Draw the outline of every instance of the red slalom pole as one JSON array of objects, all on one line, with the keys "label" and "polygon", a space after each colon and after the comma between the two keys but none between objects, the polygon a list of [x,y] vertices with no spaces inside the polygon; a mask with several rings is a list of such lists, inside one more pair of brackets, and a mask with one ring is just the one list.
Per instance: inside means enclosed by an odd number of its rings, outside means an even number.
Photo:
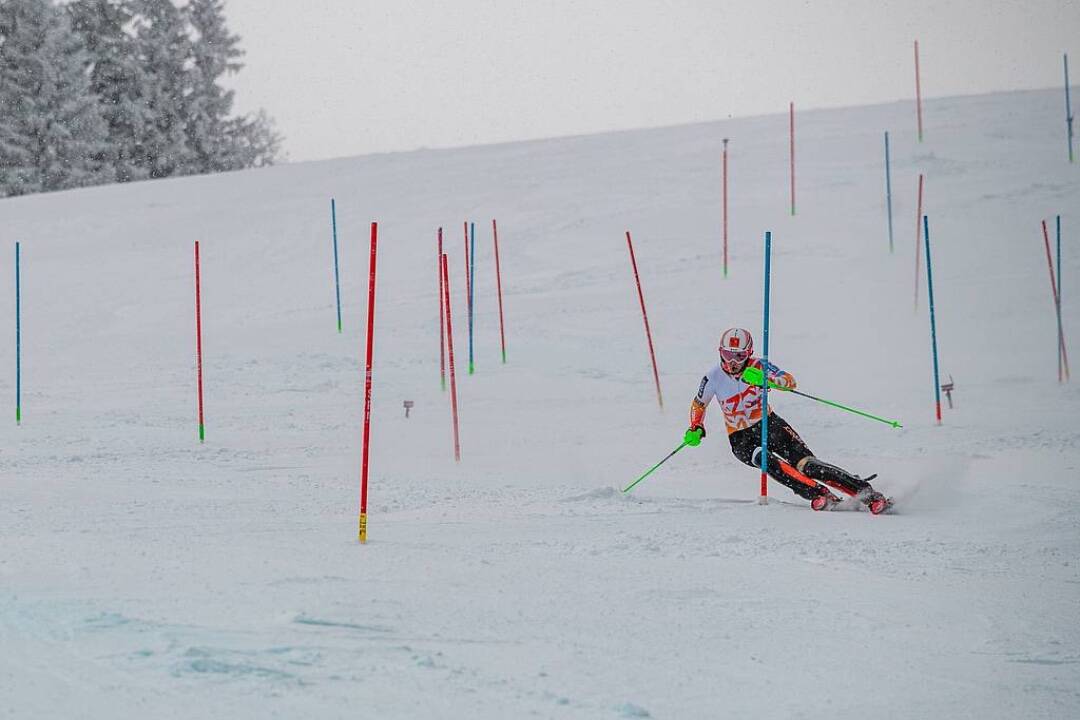
[{"label": "red slalom pole", "polygon": [[440,343],[440,367],[441,389],[446,391],[446,368],[445,345],[444,304],[443,280],[442,269],[443,245],[443,236],[442,229],[440,226],[437,233],[438,245],[437,265],[438,285],[439,302],[440,306],[439,313]]},{"label": "red slalom pole", "polygon": [[914,47],[915,71],[917,114],[918,141],[921,143],[923,140],[923,130],[921,100],[921,87],[919,57],[919,47],[918,40],[914,40]]},{"label": "red slalom pole", "polygon": [[503,302],[501,284],[501,272],[499,255],[498,236],[496,219],[492,220],[496,275],[497,273],[497,286],[500,328],[500,334],[502,357],[502,361],[505,365],[506,359],[506,346],[504,325]]},{"label": "red slalom pole", "polygon": [[916,248],[915,257],[916,261],[915,276],[914,307],[917,312],[918,306],[920,266],[920,255],[922,242],[922,223],[923,201],[924,175],[920,173],[918,180],[917,207],[918,211],[916,223]]},{"label": "red slalom pole", "polygon": [[363,432],[362,461],[361,492],[359,523],[359,543],[366,543],[367,535],[367,507],[369,459],[372,372],[375,298],[377,239],[377,222],[371,222],[368,309],[365,385],[364,427]]},{"label": "red slalom pole", "polygon": [[1042,228],[1050,275],[1050,279],[1058,326],[1058,369],[1059,383],[1063,382],[1068,373],[1068,362],[1063,329],[1060,319],[1060,298],[1055,277],[1046,221],[1042,220]]},{"label": "red slalom pole", "polygon": [[649,323],[647,317],[647,313],[634,252],[630,232],[626,230],[626,236],[640,303],[642,311],[646,334],[653,368],[659,406],[663,409],[663,404],[660,384],[654,350]]},{"label": "red slalom pole", "polygon": [[441,257],[441,266],[443,282],[446,332],[449,360],[451,398],[455,461],[460,461],[460,446],[455,366],[454,357],[450,295],[448,265],[447,257],[444,253]]},{"label": "red slalom pole", "polygon": [[195,287],[197,354],[197,369],[199,438],[202,443],[205,439],[204,408],[203,383],[203,361],[201,335],[201,294],[199,241],[195,240]]},{"label": "red slalom pole", "polygon": [[725,279],[728,275],[728,152],[727,147],[729,140],[724,137],[723,142],[722,169],[723,168],[722,198],[723,214],[723,269]]},{"label": "red slalom pole", "polygon": [[793,217],[796,213],[795,190],[795,154],[794,131],[794,105],[792,101],[789,105],[789,134],[790,156],[790,177],[791,187],[790,191],[791,197],[791,214]]}]

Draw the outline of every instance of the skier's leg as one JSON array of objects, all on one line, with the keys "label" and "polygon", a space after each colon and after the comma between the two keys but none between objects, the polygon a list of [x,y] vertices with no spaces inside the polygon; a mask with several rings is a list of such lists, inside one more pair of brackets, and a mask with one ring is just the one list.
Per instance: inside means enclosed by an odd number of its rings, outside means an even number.
[{"label": "skier's leg", "polygon": [[[811,500],[829,491],[793,468],[793,466],[772,450],[770,445],[769,459],[766,470],[768,475],[805,499]],[[734,456],[749,467],[760,468],[760,425],[755,425],[728,435]]]},{"label": "skier's leg", "polygon": [[870,493],[875,492],[869,482],[839,467],[823,461],[811,455],[805,458],[796,464],[796,468],[810,478],[824,482],[839,489],[849,495],[858,495],[865,496]]}]

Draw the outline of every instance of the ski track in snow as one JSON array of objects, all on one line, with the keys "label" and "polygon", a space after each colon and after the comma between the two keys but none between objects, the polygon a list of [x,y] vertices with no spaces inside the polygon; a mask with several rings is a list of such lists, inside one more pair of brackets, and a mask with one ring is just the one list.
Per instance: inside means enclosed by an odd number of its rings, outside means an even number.
[{"label": "ski track in snow", "polygon": [[[24,424],[0,426],[0,717],[455,717],[1060,718],[1080,716],[1080,429],[1080,386],[1056,384],[1053,317],[1038,220],[1063,214],[1066,338],[1080,332],[1072,298],[1080,176],[1062,162],[1056,90],[928,101],[925,146],[892,132],[896,253],[887,253],[878,129],[910,126],[908,104],[805,113],[800,123],[799,217],[786,217],[786,116],[459,150],[394,154],[4,200],[5,237],[23,242]],[[682,451],[628,495],[619,490],[679,443],[687,404],[725,326],[760,327],[761,230],[774,230],[773,359],[809,392],[904,420],[899,431],[794,397],[775,396],[775,405],[821,456],[867,475],[896,500],[896,513],[818,512],[776,484],[768,507],[756,504],[757,474],[731,458],[715,406],[703,446]],[[477,222],[476,376],[459,376],[463,463],[453,463],[447,397],[439,391],[433,229],[443,225],[450,262],[457,367],[467,366],[462,218]],[[356,543],[368,220],[381,221],[368,545]],[[934,426],[924,285],[914,312],[914,177],[926,172],[942,370],[956,378],[955,408]],[[200,447],[195,433],[191,248],[202,240],[208,441]],[[719,272],[718,147],[732,136],[732,276]],[[666,410],[658,411],[623,231],[632,230],[663,381]],[[490,217],[499,218],[510,362],[499,365]],[[345,334],[335,334],[328,203],[337,197]],[[1,286],[0,317],[13,318],[13,287]],[[0,397],[14,397],[14,377],[3,375]],[[2,346],[0,367],[14,367],[14,348]],[[417,402],[406,421],[401,401]]]}]

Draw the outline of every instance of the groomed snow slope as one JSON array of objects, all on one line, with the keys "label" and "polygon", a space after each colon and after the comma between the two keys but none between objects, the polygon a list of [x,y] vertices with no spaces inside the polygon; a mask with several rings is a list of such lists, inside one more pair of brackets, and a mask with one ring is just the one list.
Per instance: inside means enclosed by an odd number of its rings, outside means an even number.
[{"label": "groomed snow slope", "polygon": [[[467,149],[384,155],[1,201],[0,397],[14,405],[14,240],[23,250],[23,426],[0,422],[0,716],[90,718],[447,717],[1060,718],[1080,716],[1080,382],[1057,385],[1054,320],[1039,220],[1063,214],[1065,335],[1080,341],[1080,166],[1066,164],[1059,91],[934,100],[926,105],[926,143],[915,144],[911,102],[798,115],[798,215],[788,214],[787,114],[703,125]],[[763,230],[774,231],[772,357],[809,392],[903,420],[900,431],[788,395],[772,401],[819,455],[868,475],[898,500],[898,514],[816,513],[779,485],[768,507],[756,505],[757,474],[731,458],[716,406],[702,447],[685,450],[626,497],[619,489],[680,443],[689,403],[724,327],[742,324],[761,334]],[[434,228],[444,226],[450,255],[458,369],[466,363],[462,219],[477,222],[476,375],[459,377],[463,462],[453,463],[448,397],[439,386]],[[369,220],[380,221],[369,544],[356,543]],[[956,407],[935,427],[925,284],[913,305],[917,173],[926,173],[942,372],[956,379]],[[207,443],[196,438],[192,243],[202,247]],[[632,230],[667,402],[659,411],[624,237]],[[498,218],[508,327],[508,364],[500,365],[490,218]],[[731,276],[721,275],[720,148],[730,136]],[[335,332],[329,197],[338,198],[345,333]],[[896,252],[890,255],[885,227],[882,130],[892,130]]]}]

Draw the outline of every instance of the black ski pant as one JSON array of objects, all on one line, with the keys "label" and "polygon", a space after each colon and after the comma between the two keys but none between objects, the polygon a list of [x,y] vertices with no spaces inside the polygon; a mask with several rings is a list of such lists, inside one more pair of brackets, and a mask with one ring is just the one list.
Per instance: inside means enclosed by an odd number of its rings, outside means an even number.
[{"label": "black ski pant", "polygon": [[[822,493],[822,490],[784,472],[781,461],[796,469],[805,477],[831,485],[850,495],[861,492],[870,487],[867,482],[838,467],[818,460],[796,431],[778,414],[770,412],[768,420],[768,443],[769,455],[767,469],[768,475],[805,499],[811,499]],[[736,458],[751,467],[760,468],[761,427],[759,422],[729,435],[732,451]]]}]

